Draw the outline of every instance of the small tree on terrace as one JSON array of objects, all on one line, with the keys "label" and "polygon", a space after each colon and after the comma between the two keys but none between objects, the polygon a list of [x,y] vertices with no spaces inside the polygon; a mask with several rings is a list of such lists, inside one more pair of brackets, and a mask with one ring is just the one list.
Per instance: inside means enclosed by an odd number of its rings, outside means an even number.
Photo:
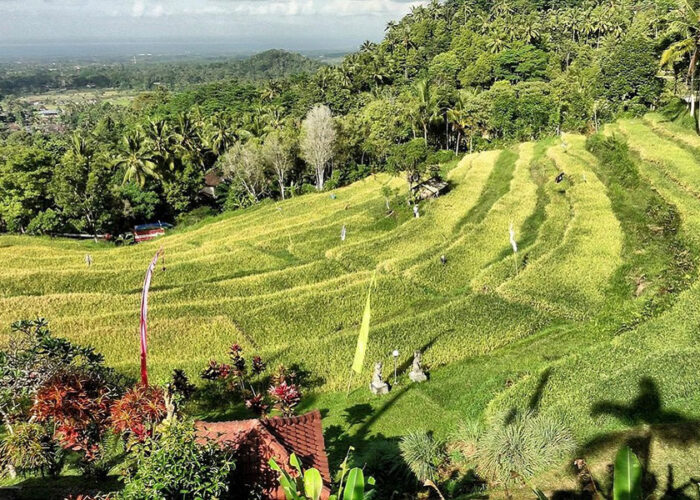
[{"label": "small tree on terrace", "polygon": [[290,132],[286,130],[283,131],[275,130],[268,135],[262,149],[262,154],[267,165],[274,171],[280,191],[282,200],[285,200],[285,188],[287,176],[294,166],[294,159],[293,152],[295,148],[295,141]]},{"label": "small tree on terrace", "polygon": [[327,106],[319,104],[310,110],[302,125],[301,149],[304,160],[315,170],[316,184],[317,190],[322,190],[324,186],[326,170],[333,156],[333,150],[336,137],[336,132],[331,111]]},{"label": "small tree on terrace", "polygon": [[429,152],[427,145],[423,139],[417,138],[406,143],[393,146],[387,159],[387,170],[396,176],[405,173],[410,191],[417,184],[418,184],[429,170],[427,160]]}]

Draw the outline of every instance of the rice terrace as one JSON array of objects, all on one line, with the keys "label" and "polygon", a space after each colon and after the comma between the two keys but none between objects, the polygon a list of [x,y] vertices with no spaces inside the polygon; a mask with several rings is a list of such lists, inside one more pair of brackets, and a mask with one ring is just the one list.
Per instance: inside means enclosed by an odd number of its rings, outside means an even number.
[{"label": "rice terrace", "polygon": [[[0,498],[77,500],[156,499],[382,500],[503,498],[632,500],[700,498],[700,147],[696,64],[700,49],[700,11],[693,1],[648,0],[543,2],[454,0],[425,2],[311,2],[300,12],[282,3],[242,1],[236,9],[202,0],[202,13],[137,1],[130,11],[109,11],[135,27],[152,26],[165,41],[163,15],[212,38],[181,54],[136,38],[131,46],[104,47],[74,42],[49,50],[7,38],[13,50],[0,61]],[[234,56],[212,12],[229,20],[239,15],[269,31],[267,44],[294,44],[271,33],[286,29],[300,41],[321,22],[350,43],[380,20],[389,23],[379,42],[366,41],[356,53],[318,49],[305,55],[278,50]],[[8,0],[15,24],[31,14],[16,0]],[[56,26],[75,26],[81,15],[70,7]]]}]

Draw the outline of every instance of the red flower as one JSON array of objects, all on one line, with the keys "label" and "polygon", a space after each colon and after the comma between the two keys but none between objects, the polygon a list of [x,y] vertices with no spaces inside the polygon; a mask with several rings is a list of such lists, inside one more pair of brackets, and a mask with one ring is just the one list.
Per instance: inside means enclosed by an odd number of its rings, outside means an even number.
[{"label": "red flower", "polygon": [[299,403],[301,399],[301,393],[295,385],[282,382],[280,385],[270,387],[268,392],[275,402],[275,406],[286,416],[292,416],[294,413],[294,409]]}]

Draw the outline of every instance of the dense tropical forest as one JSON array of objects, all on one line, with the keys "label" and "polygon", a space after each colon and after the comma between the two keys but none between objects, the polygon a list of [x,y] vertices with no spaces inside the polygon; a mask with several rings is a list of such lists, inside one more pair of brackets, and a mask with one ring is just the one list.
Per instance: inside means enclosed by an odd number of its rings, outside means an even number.
[{"label": "dense tropical forest", "polygon": [[[283,418],[319,410],[332,478],[293,458],[268,470],[290,500],[322,499],[322,485],[343,499],[589,498],[594,499],[695,498],[700,447],[697,326],[700,322],[700,144],[696,107],[700,20],[694,3],[673,0],[575,1],[449,0],[429,3],[389,26],[381,43],[367,42],[336,65],[319,65],[282,52],[262,57],[284,60],[258,78],[251,69],[214,68],[210,62],[127,70],[94,68],[108,88],[87,98],[64,81],[49,91],[6,77],[18,91],[3,98],[0,118],[0,355],[0,488],[7,485],[18,498],[248,498],[266,498],[243,474],[246,451],[204,440],[196,423]],[[133,246],[56,238],[67,233],[122,242],[136,224],[172,222],[176,228],[160,239]],[[137,330],[151,278],[147,363]],[[438,198],[421,195],[429,186],[441,186]]]}]

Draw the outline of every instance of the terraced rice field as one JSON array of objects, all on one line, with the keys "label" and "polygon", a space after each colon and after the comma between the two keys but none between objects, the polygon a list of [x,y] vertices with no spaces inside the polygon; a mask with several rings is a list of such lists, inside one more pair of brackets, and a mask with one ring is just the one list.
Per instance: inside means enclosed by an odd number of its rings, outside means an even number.
[{"label": "terraced rice field", "polygon": [[[107,363],[134,376],[138,367],[138,309],[140,288],[146,266],[160,245],[165,249],[167,270],[156,271],[150,300],[149,367],[155,380],[164,380],[173,368],[184,368],[194,379],[210,358],[222,359],[233,341],[275,363],[300,363],[322,381],[304,404],[325,409],[330,454],[341,454],[347,442],[360,443],[370,435],[399,436],[412,429],[430,429],[446,437],[460,421],[497,419],[513,409],[535,408],[559,417],[572,428],[584,454],[602,467],[613,451],[593,445],[603,436],[625,438],[631,427],[646,424],[660,430],[700,412],[700,394],[696,386],[699,367],[700,285],[692,265],[682,290],[669,290],[661,283],[679,256],[658,249],[651,206],[638,207],[600,159],[587,151],[583,136],[571,136],[467,156],[449,173],[450,193],[422,204],[418,220],[395,194],[405,192],[404,181],[381,174],[332,193],[311,195],[232,214],[150,243],[124,248],[24,237],[0,236],[0,325],[37,315],[48,318],[55,333],[92,346],[106,355]],[[642,120],[622,120],[605,131],[626,137],[638,170],[639,191],[680,216],[677,238],[693,250],[700,247],[700,144],[697,137],[653,114]],[[378,272],[366,369],[344,395],[367,287],[375,268]],[[390,382],[391,350],[399,349],[400,383],[386,399],[372,399],[366,388],[372,362],[382,360]],[[602,400],[615,400],[634,406],[635,399],[651,386],[658,392],[658,412],[651,415],[595,413]],[[700,449],[664,440],[649,464],[663,479],[666,460],[681,463]],[[432,380],[418,387],[406,384],[405,372],[415,349],[422,349]],[[361,422],[349,418],[350,408],[369,405],[374,411]],[[520,251],[514,255],[508,238],[512,224]],[[386,189],[394,193],[389,199],[393,213],[387,216]],[[84,254],[91,253],[94,265],[87,269]],[[346,242],[339,240],[342,226],[347,228]],[[567,173],[562,184],[554,180],[560,172]]]}]

